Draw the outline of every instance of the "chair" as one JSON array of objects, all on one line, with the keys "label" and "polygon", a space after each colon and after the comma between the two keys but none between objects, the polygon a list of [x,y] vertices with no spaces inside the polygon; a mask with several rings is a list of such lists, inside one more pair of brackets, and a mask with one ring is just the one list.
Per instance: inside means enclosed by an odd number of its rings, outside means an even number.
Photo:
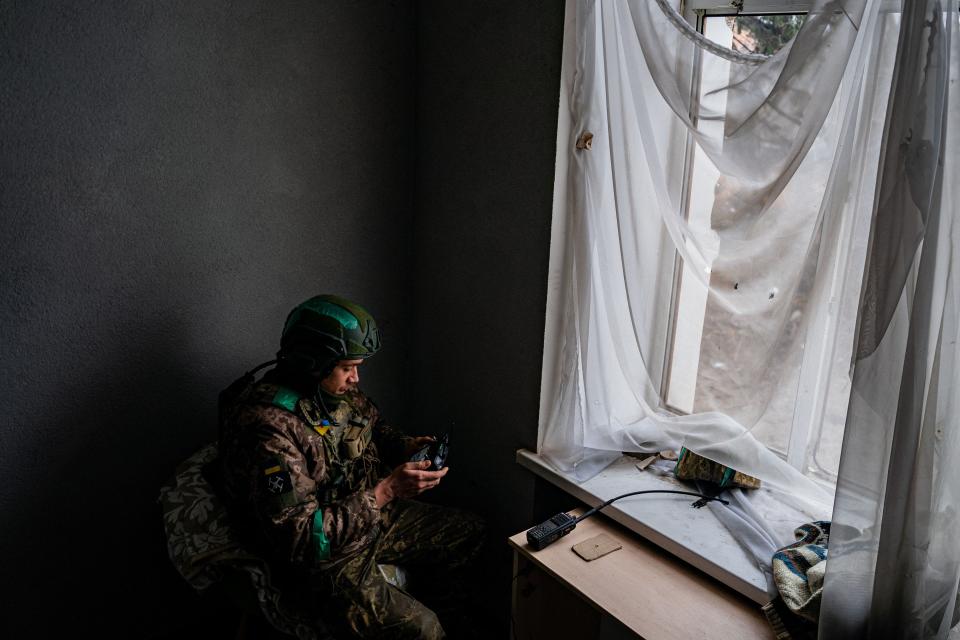
[{"label": "chair", "polygon": [[238,540],[229,522],[226,507],[205,475],[203,469],[217,458],[217,444],[209,444],[192,455],[179,465],[173,477],[161,488],[159,500],[161,504],[169,557],[177,570],[190,586],[202,594],[216,588],[226,591],[241,610],[250,613],[250,608],[257,609],[269,625],[280,632],[305,640],[334,640],[320,620],[299,611],[272,583],[269,565],[264,559],[248,551]]}]

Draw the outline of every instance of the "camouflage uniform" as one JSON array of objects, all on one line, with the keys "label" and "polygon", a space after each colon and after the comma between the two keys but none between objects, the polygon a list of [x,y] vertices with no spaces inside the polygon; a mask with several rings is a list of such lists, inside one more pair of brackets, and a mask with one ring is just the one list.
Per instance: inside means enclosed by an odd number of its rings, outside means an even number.
[{"label": "camouflage uniform", "polygon": [[483,535],[483,521],[469,513],[398,499],[378,509],[373,490],[378,481],[404,460],[409,438],[383,421],[376,406],[358,389],[329,404],[331,424],[314,399],[269,381],[247,389],[222,415],[220,445],[223,490],[240,533],[275,565],[277,572],[332,629],[362,638],[441,638],[445,636],[436,614],[416,599],[389,584],[377,568],[378,563],[400,564],[413,571],[411,590],[422,596],[444,617],[443,607],[457,607],[456,597],[430,599],[429,587],[422,595],[415,587],[438,584],[431,574],[448,575],[464,567],[477,554]]}]

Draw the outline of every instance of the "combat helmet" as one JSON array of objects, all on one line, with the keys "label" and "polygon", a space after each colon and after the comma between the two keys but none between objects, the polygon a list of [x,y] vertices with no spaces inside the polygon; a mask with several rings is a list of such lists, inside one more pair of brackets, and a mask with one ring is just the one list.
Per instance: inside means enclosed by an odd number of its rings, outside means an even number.
[{"label": "combat helmet", "polygon": [[306,373],[319,371],[326,377],[339,360],[365,359],[375,354],[380,348],[380,338],[378,328],[373,318],[364,308],[341,297],[326,294],[316,296],[302,303],[292,310],[288,316],[281,337],[281,347],[277,357],[280,364],[290,369]]}]

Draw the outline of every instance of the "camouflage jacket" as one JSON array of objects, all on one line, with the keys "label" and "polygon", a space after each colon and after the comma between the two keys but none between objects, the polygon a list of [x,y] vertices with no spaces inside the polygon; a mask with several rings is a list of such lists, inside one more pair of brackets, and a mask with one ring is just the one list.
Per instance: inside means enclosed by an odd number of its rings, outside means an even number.
[{"label": "camouflage jacket", "polygon": [[359,390],[349,391],[336,408],[328,407],[336,425],[325,419],[315,401],[276,384],[260,383],[245,390],[234,403],[221,410],[220,460],[221,486],[233,519],[241,534],[269,557],[298,566],[321,569],[366,547],[376,537],[380,516],[373,490],[377,482],[388,474],[393,465],[400,464],[408,437],[385,423],[375,405]]}]

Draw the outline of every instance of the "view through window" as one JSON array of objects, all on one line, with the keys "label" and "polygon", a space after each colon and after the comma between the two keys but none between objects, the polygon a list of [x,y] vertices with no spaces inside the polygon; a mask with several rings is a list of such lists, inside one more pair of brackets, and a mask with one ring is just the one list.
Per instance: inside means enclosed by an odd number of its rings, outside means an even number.
[{"label": "view through window", "polygon": [[[802,348],[803,341],[816,333],[817,325],[808,319],[809,333],[798,338],[801,347],[771,354],[784,360],[785,366],[778,380],[763,380],[764,384],[777,385],[753,430],[755,437],[800,469],[831,481],[836,476],[850,389],[849,369],[856,318],[856,304],[830,310],[841,315],[828,361],[811,364],[814,350]],[[731,340],[745,353],[770,346],[751,344],[751,328],[725,313],[723,306],[713,301],[705,285],[679,257],[675,269],[673,313],[665,370],[663,395],[668,407],[681,414],[717,410],[735,415],[739,400],[757,391],[737,382],[736,361],[717,353],[731,354]],[[694,13],[697,28],[711,41],[739,52],[772,55],[788,44],[798,32],[806,17],[803,13],[790,12],[749,15],[710,15],[702,11]],[[696,229],[711,229],[717,215],[717,192],[722,189],[721,175],[698,146],[688,141],[685,161],[683,210],[689,225]],[[693,90],[702,106],[715,113],[724,113],[726,96],[720,89],[731,83],[731,62],[713,59],[695,72]],[[803,378],[817,377],[816,384],[824,385],[823,414],[811,415],[806,406],[805,390],[812,382]],[[736,291],[740,284],[732,274],[715,271],[709,276],[712,287],[723,286]],[[802,209],[804,194],[784,194],[773,207],[773,214],[794,202]],[[713,120],[697,122],[698,129],[720,135],[725,122]],[[815,163],[818,149],[813,148],[806,162]],[[808,234],[812,233],[813,216],[804,216],[810,219]],[[826,185],[811,184],[813,192]],[[779,293],[771,286],[770,297]]]}]

